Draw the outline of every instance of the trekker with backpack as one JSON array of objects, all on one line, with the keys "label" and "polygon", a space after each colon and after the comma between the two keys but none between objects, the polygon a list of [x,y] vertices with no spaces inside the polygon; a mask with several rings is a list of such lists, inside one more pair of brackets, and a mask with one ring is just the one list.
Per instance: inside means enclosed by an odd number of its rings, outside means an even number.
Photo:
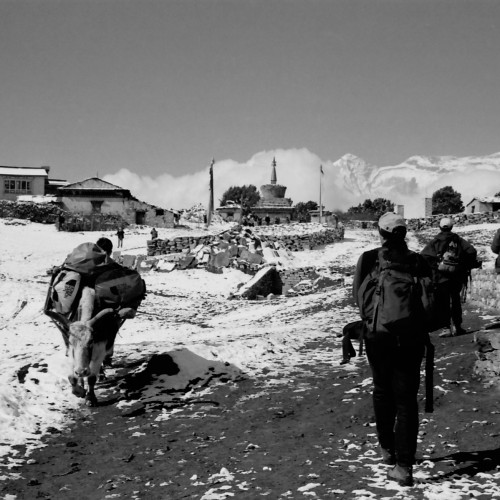
[{"label": "trekker with backpack", "polygon": [[491,244],[491,249],[493,253],[497,254],[497,257],[495,261],[495,272],[500,275],[500,229],[498,229],[495,234],[493,240]]},{"label": "trekker with backpack", "polygon": [[476,249],[467,241],[452,231],[453,223],[449,217],[443,217],[440,222],[440,233],[433,238],[424,248],[421,253],[433,270],[433,277],[436,287],[436,294],[437,310],[441,313],[433,329],[446,327],[450,329],[440,336],[445,337],[465,334],[466,330],[462,326],[462,317],[461,292],[463,287],[467,285],[467,280],[471,269],[478,266]]},{"label": "trekker with backpack", "polygon": [[384,463],[395,466],[388,471],[388,478],[404,486],[411,486],[413,482],[412,467],[415,462],[418,427],[418,409],[417,396],[420,383],[420,368],[428,340],[425,306],[422,299],[424,278],[430,284],[431,269],[419,254],[409,250],[405,242],[406,224],[404,219],[394,213],[386,213],[379,218],[378,227],[382,246],[365,252],[359,257],[353,282],[353,293],[364,323],[365,347],[373,378],[373,403],[379,444]]}]

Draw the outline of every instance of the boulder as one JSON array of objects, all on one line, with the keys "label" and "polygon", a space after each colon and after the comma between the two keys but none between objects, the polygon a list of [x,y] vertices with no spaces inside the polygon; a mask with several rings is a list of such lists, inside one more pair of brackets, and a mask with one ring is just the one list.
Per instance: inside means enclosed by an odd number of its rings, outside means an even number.
[{"label": "boulder", "polygon": [[252,279],[241,287],[235,292],[235,296],[248,299],[255,300],[259,296],[267,297],[270,294],[281,295],[283,286],[279,273],[274,266],[268,266],[259,270]]}]

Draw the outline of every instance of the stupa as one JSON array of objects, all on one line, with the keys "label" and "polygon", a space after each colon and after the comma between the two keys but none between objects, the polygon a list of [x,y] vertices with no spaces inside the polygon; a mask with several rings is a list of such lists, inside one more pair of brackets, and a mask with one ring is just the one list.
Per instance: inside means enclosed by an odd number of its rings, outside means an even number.
[{"label": "stupa", "polygon": [[271,183],[260,186],[261,198],[257,204],[252,209],[252,213],[262,219],[263,223],[268,216],[271,224],[279,222],[281,223],[290,222],[292,211],[291,201],[285,198],[286,186],[277,184],[276,161],[274,157],[272,162]]}]

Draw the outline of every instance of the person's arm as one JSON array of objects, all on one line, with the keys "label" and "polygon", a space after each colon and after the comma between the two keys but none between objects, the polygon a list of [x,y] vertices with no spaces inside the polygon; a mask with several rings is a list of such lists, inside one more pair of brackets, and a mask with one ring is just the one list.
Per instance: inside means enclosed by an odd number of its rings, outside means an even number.
[{"label": "person's arm", "polygon": [[472,269],[477,260],[477,251],[473,245],[466,240],[460,237],[460,242],[463,252],[465,256],[465,261],[468,269]]},{"label": "person's arm", "polygon": [[438,260],[437,253],[434,247],[434,240],[425,245],[425,246],[420,253],[420,254],[427,263],[431,268],[436,267],[437,267]]},{"label": "person's arm", "polygon": [[353,297],[357,305],[359,306],[358,301],[358,291],[365,278],[372,270],[375,265],[376,260],[376,256],[378,253],[378,249],[365,252],[360,256],[357,263],[353,281],[352,289]]},{"label": "person's arm", "polygon": [[500,229],[498,229],[491,244],[491,249],[494,253],[499,254],[500,254]]}]

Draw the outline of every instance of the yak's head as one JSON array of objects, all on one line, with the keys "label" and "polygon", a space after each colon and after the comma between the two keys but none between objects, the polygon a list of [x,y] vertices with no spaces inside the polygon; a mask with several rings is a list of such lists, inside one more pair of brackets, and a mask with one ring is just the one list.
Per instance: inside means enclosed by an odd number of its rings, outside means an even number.
[{"label": "yak's head", "polygon": [[79,314],[80,320],[70,324],[69,329],[69,336],[68,355],[72,361],[74,375],[77,377],[86,377],[90,375],[90,365],[92,358],[94,343],[94,326],[97,321],[106,315],[115,313],[113,309],[105,309],[99,312],[96,316],[92,317],[95,291],[91,288],[85,287],[82,292],[79,308]]}]

